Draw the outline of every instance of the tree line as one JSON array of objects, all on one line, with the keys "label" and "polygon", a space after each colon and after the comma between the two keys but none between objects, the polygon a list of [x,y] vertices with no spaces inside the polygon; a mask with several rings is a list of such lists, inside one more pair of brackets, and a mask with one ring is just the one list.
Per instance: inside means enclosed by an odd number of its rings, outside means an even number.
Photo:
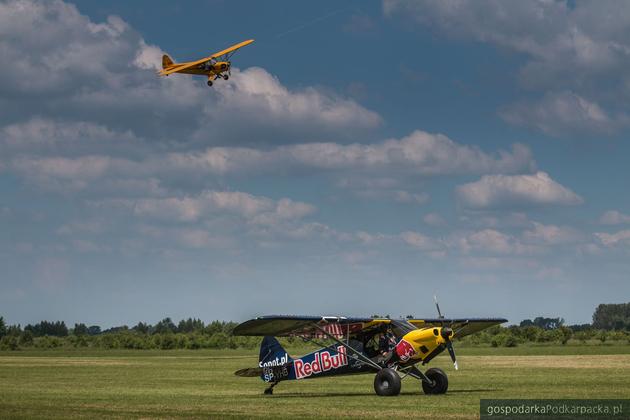
[{"label": "tree line", "polygon": [[[48,348],[81,347],[115,349],[151,349],[254,348],[259,345],[260,337],[236,337],[231,333],[238,323],[222,321],[213,321],[207,324],[196,318],[187,318],[176,323],[170,318],[165,318],[153,325],[141,322],[132,327],[125,325],[102,330],[100,326],[77,323],[71,328],[67,327],[64,321],[42,321],[36,324],[28,324],[23,328],[19,325],[6,325],[4,318],[0,316],[0,350],[16,350],[22,348]],[[626,304],[600,304],[595,311],[592,324],[565,325],[564,319],[540,317],[523,320],[520,324],[507,327],[497,326],[463,338],[462,343],[474,345],[486,345],[511,347],[526,343],[555,343],[566,344],[571,340],[582,342],[593,341],[603,343],[609,341],[630,343],[630,303]],[[289,338],[284,340],[291,344],[295,339]]]},{"label": "tree line", "polygon": [[167,317],[153,325],[141,322],[132,327],[125,325],[102,330],[100,326],[77,323],[72,328],[68,328],[64,321],[42,321],[36,324],[28,324],[23,328],[19,325],[6,325],[4,319],[0,316],[0,350],[16,350],[22,348],[46,348],[83,347],[113,349],[179,349],[224,348],[253,348],[259,344],[259,337],[233,337],[232,332],[237,322],[213,321],[207,324],[199,319],[189,318],[175,323]]}]

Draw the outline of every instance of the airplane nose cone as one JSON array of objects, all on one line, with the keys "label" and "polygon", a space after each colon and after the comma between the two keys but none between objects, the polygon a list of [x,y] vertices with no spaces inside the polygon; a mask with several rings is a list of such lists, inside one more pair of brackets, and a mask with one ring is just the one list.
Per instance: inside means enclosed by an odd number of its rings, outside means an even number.
[{"label": "airplane nose cone", "polygon": [[443,329],[442,327],[441,336],[446,340],[447,340],[453,335],[453,331],[452,329],[448,327],[444,327]]}]

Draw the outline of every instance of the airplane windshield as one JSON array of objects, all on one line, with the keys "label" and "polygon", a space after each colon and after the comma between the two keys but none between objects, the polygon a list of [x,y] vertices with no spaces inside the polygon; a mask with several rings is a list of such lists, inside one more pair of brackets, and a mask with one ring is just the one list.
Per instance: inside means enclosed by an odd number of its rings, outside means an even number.
[{"label": "airplane windshield", "polygon": [[391,323],[393,330],[394,334],[398,337],[404,336],[407,333],[416,329],[417,328],[408,322],[403,320],[392,320]]}]

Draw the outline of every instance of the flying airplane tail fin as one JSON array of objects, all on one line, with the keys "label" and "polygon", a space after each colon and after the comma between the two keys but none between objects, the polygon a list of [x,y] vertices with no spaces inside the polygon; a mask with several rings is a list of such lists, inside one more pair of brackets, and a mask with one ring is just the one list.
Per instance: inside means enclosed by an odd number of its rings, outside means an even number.
[{"label": "flying airplane tail fin", "polygon": [[280,366],[288,363],[293,360],[274,336],[265,336],[261,344],[259,359],[259,367],[263,367]]},{"label": "flying airplane tail fin", "polygon": [[162,65],[163,69],[165,69],[170,66],[174,64],[174,63],[171,58],[167,55],[165,53],[162,58]]}]

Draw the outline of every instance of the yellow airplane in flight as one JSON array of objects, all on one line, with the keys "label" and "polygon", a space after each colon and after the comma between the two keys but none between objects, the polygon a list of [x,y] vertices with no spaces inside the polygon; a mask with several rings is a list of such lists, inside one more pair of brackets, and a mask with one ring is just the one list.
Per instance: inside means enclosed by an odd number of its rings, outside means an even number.
[{"label": "yellow airplane in flight", "polygon": [[179,73],[195,75],[202,75],[207,76],[207,84],[210,88],[213,84],[213,80],[221,78],[227,81],[230,75],[231,65],[230,59],[235,52],[239,49],[255,41],[251,39],[234,45],[226,49],[196,61],[179,63],[174,63],[168,55],[163,55],[162,60],[162,66],[163,70],[158,73],[162,76],[167,76],[174,73]]}]

